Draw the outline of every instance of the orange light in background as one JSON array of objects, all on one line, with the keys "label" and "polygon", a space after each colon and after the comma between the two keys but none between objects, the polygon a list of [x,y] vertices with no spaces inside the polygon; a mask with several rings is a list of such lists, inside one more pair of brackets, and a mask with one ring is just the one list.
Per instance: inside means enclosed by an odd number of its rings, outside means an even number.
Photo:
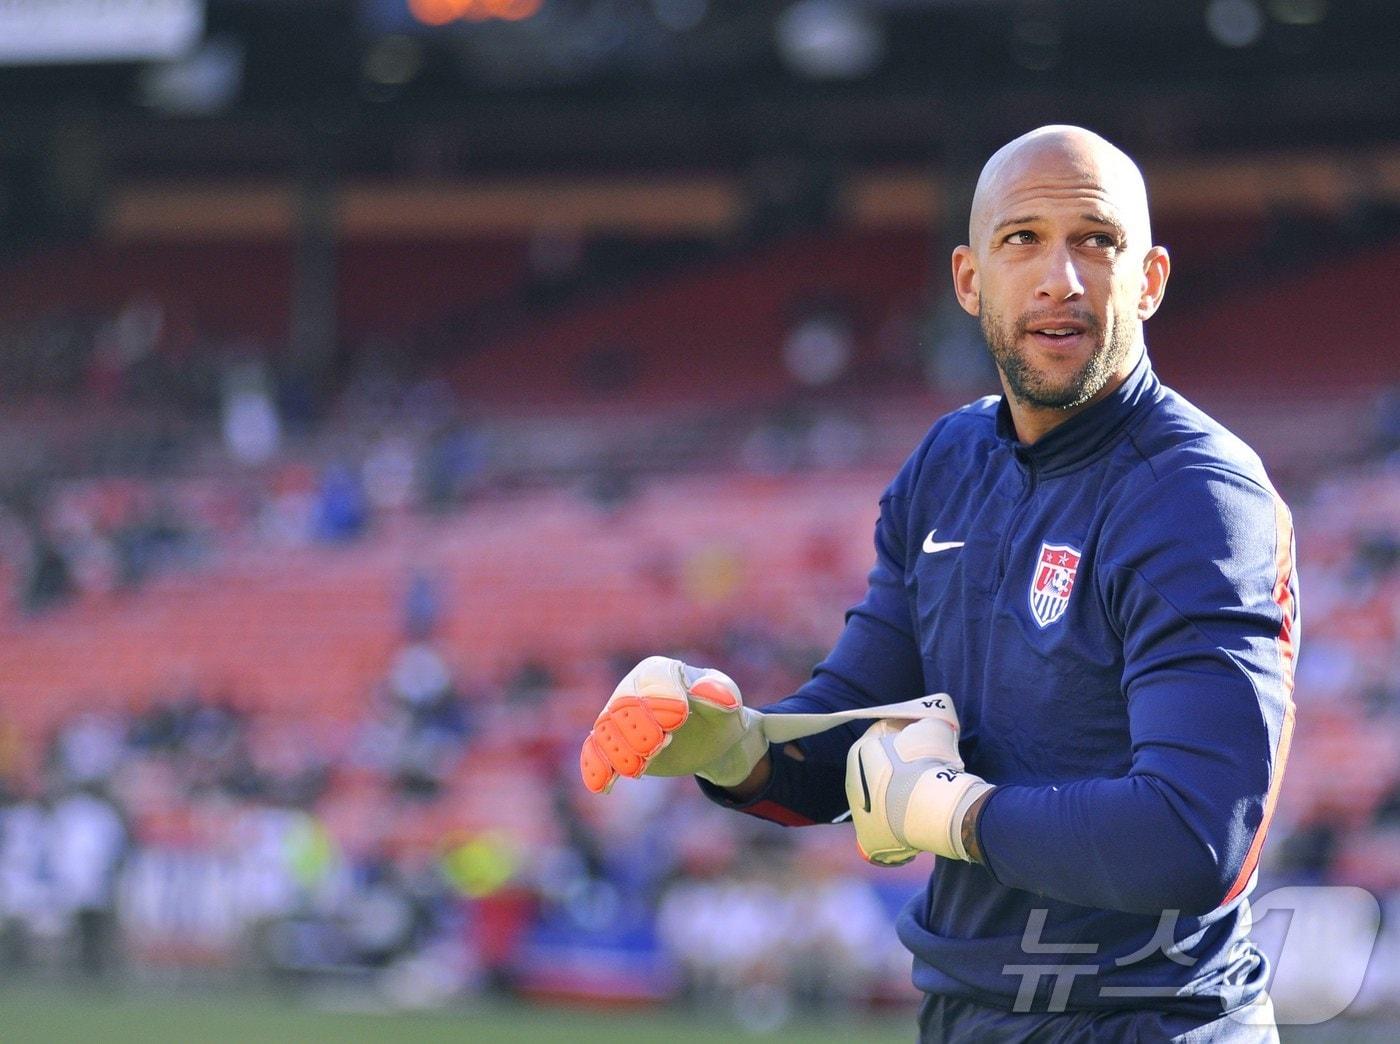
[{"label": "orange light in background", "polygon": [[507,21],[520,21],[531,17],[539,12],[543,5],[543,0],[408,0],[408,8],[413,17],[421,23],[432,26],[441,26],[456,20],[481,21],[496,19]]},{"label": "orange light in background", "polygon": [[517,21],[527,19],[538,13],[543,5],[543,0],[495,0],[495,5],[498,9],[497,17],[510,21]]},{"label": "orange light in background", "polygon": [[424,24],[434,26],[447,24],[459,16],[458,6],[461,0],[408,0],[408,9],[415,19]]}]

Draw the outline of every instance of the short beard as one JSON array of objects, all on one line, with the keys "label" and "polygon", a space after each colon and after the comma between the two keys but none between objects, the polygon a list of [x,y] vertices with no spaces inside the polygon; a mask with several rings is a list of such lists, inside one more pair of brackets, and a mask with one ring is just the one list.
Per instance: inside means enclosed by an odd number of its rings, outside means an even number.
[{"label": "short beard", "polygon": [[1037,320],[1036,313],[1025,313],[1018,318],[1011,329],[979,299],[980,324],[990,352],[1012,396],[1028,406],[1067,411],[1084,405],[1102,390],[1126,359],[1134,344],[1134,334],[1130,317],[1116,317],[1110,336],[1104,339],[1102,324],[1090,313],[1076,310],[1070,313],[1075,321],[1084,325],[1086,334],[1099,345],[1076,374],[1061,386],[1052,385],[1044,374],[1036,369],[1019,346]]}]

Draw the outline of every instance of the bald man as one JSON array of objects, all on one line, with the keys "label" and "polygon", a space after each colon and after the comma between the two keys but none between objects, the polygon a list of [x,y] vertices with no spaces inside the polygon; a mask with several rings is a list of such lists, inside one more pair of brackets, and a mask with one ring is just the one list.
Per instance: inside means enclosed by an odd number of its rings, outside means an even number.
[{"label": "bald man", "polygon": [[[1049,126],[1015,139],[990,158],[975,189],[967,243],[954,250],[951,276],[960,305],[979,319],[1003,389],[938,420],[883,495],[867,594],[806,686],[761,713],[746,707],[728,676],[654,657],[637,666],[610,699],[580,757],[586,783],[601,792],[620,775],[695,773],[712,799],[785,825],[852,820],[861,855],[880,866],[936,855],[927,888],[900,913],[897,932],[913,954],[922,1040],[1276,1040],[1264,957],[1247,936],[1249,896],[1293,731],[1292,675],[1299,635],[1291,519],[1254,452],[1156,379],[1146,353],[1142,326],[1160,306],[1170,270],[1168,252],[1152,243],[1144,179],[1125,153],[1083,128]],[[851,723],[791,743],[767,743],[773,715],[841,712],[913,700],[930,708],[923,719]]]}]

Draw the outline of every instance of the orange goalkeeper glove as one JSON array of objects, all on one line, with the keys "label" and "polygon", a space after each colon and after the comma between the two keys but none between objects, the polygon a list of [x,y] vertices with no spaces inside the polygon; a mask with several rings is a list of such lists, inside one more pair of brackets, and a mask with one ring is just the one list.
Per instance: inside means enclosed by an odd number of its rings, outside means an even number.
[{"label": "orange goalkeeper glove", "polygon": [[694,668],[670,657],[654,656],[644,659],[622,679],[598,717],[580,752],[580,768],[584,784],[595,793],[607,793],[618,777],[698,775],[720,786],[736,786],[747,778],[768,749],[760,713],[743,706],[741,694],[733,680],[719,670]]}]

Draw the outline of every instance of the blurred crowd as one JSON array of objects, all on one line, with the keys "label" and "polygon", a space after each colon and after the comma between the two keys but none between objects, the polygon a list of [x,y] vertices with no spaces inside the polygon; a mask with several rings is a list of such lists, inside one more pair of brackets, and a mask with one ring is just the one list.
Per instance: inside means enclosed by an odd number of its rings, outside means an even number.
[{"label": "blurred crowd", "polygon": [[[154,299],[139,295],[110,316],[55,314],[0,330],[0,367],[9,355],[26,358],[11,389],[17,407],[0,420],[0,592],[0,608],[33,615],[85,597],[131,593],[161,573],[220,565],[252,551],[352,543],[406,515],[440,514],[462,509],[476,497],[532,486],[565,486],[607,510],[628,499],[642,474],[729,466],[754,475],[861,464],[878,451],[893,464],[908,449],[907,410],[891,422],[822,389],[847,373],[856,349],[851,317],[831,302],[794,305],[785,357],[792,384],[765,403],[726,409],[612,411],[579,419],[546,411],[485,412],[492,394],[435,367],[407,339],[369,334],[319,379],[256,336],[217,339],[175,319]],[[877,330],[882,358],[906,376],[917,367],[913,316],[897,308]],[[584,395],[590,379],[575,373]]]},{"label": "blurred crowd", "polygon": [[447,382],[424,375],[400,376],[372,355],[324,402],[310,402],[298,379],[246,344],[223,357],[209,377],[209,394],[196,393],[175,374],[165,377],[183,393],[166,395],[159,379],[150,404],[127,393],[117,414],[104,411],[90,392],[67,404],[30,400],[28,420],[12,418],[0,434],[0,575],[19,610],[32,614],[86,595],[133,591],[161,572],[220,561],[256,549],[343,543],[363,536],[374,520],[411,510],[438,511],[462,504],[482,485],[486,454],[482,433],[468,420],[462,399]]},{"label": "blurred crowd", "polygon": [[[603,800],[588,797],[574,778],[580,708],[607,694],[566,692],[547,659],[524,659],[496,677],[468,678],[436,638],[443,607],[432,577],[419,574],[405,587],[401,645],[356,714],[335,721],[241,703],[238,692],[133,693],[127,711],[95,710],[64,720],[47,739],[42,780],[26,790],[11,777],[0,808],[0,953],[7,968],[107,977],[153,968],[212,968],[299,983],[370,982],[391,1004],[437,1004],[484,990],[635,1001],[683,996],[725,1005],[754,1027],[778,1025],[799,1005],[859,1006],[908,1000],[907,960],[893,938],[893,914],[920,883],[927,861],[899,871],[876,871],[858,862],[843,827],[787,831],[711,807],[687,779],[625,783]],[[1376,894],[1387,914],[1358,1010],[1387,1011],[1400,990],[1400,549],[1400,455],[1382,445],[1373,454],[1289,494],[1297,513],[1305,592],[1305,642],[1298,673],[1299,729],[1258,892],[1286,884],[1351,884]],[[679,653],[697,662],[721,664],[757,691],[779,694],[798,685],[821,651],[780,642],[781,620],[720,632]],[[604,657],[619,676],[636,651],[616,649]],[[493,808],[485,817],[462,814],[468,806]]]},{"label": "blurred crowd", "polygon": [[[58,974],[111,982],[154,969],[197,969],[302,984],[370,983],[388,1003],[410,1006],[445,1002],[485,990],[549,997],[660,1001],[684,994],[732,1006],[736,1017],[757,1027],[781,1024],[798,1004],[859,1005],[907,998],[903,961],[892,931],[893,912],[918,885],[917,874],[862,872],[842,830],[791,836],[709,805],[688,780],[643,780],[600,801],[583,792],[576,779],[577,730],[544,725],[564,701],[546,665],[525,661],[502,685],[469,684],[453,670],[432,637],[432,596],[419,587],[406,598],[406,638],[361,713],[341,723],[242,707],[234,695],[183,691],[137,703],[128,712],[88,711],[62,722],[46,744],[41,784],[26,791],[10,778],[0,799],[0,958],[6,976]],[[729,654],[770,684],[796,683],[811,654],[746,632],[689,654],[699,659]],[[462,814],[472,803],[492,806],[486,817]]]},{"label": "blurred crowd", "polygon": [[[687,779],[626,782],[605,799],[590,798],[577,781],[577,746],[606,691],[578,691],[544,643],[502,669],[472,671],[442,640],[443,601],[436,577],[415,573],[403,594],[396,648],[373,687],[336,718],[186,679],[161,692],[127,692],[59,720],[44,737],[20,734],[0,703],[0,976],[61,974],[111,982],[151,972],[250,976],[315,987],[369,987],[388,1004],[423,1007],[486,991],[629,1002],[682,998],[725,1007],[754,1030],[779,1026],[796,1010],[909,1002],[908,958],[894,938],[893,914],[920,886],[929,861],[878,871],[858,860],[846,826],[790,832],[717,809]],[[104,468],[75,455],[61,472],[12,467],[0,512],[0,561],[16,607],[35,618],[92,595],[133,593],[160,572],[214,567],[254,549],[372,542],[385,519],[469,511],[478,495],[507,493],[525,471],[576,490],[589,511],[617,511],[646,479],[646,442],[628,459],[613,452],[630,429],[570,460],[541,427],[531,451],[473,419],[450,384],[367,360],[308,428],[290,386],[252,356],[209,376],[215,426],[181,442],[179,469],[158,453],[142,467]],[[1284,884],[1354,884],[1376,895],[1387,914],[1357,1011],[1394,1011],[1400,974],[1400,408],[1385,396],[1366,453],[1283,491],[1296,511],[1305,633],[1297,677],[1298,731],[1257,894]],[[822,653],[784,620],[735,613],[713,631],[683,636],[686,649],[598,649],[602,676],[620,677],[638,655],[659,650],[729,670],[748,691],[779,697],[799,685]],[[736,476],[835,468],[871,459],[870,429],[840,409],[756,415],[722,436]],[[96,339],[132,381],[155,319],[138,308]],[[841,322],[797,323],[794,350],[807,368],[828,365]],[[716,456],[688,458],[717,435],[697,424],[676,458],[714,467]],[[18,771],[17,746],[41,742],[45,754],[38,778]],[[818,555],[804,568],[831,569]]]}]

